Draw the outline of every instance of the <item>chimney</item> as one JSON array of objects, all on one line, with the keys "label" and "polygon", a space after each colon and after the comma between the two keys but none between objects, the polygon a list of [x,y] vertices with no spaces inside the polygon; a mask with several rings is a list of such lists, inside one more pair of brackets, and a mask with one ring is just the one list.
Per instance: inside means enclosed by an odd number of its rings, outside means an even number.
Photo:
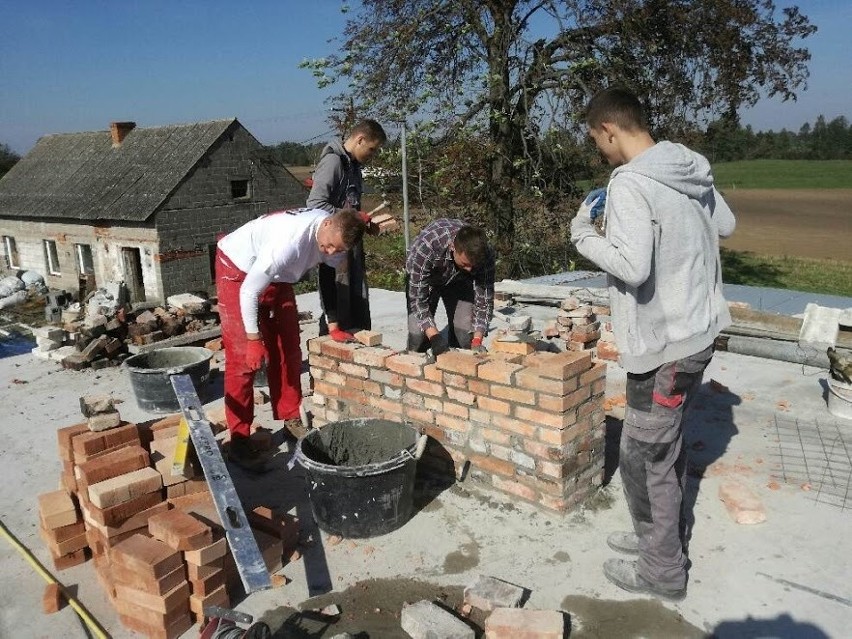
[{"label": "chimney", "polygon": [[127,135],[127,134],[135,128],[136,124],[135,122],[112,122],[110,125],[110,129],[112,140],[112,144],[113,148],[119,147]]}]

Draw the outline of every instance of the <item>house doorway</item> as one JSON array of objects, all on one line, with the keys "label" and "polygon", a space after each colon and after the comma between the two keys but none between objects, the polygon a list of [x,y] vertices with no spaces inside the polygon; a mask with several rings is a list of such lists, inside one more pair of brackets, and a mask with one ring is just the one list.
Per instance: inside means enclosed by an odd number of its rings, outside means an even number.
[{"label": "house doorway", "polygon": [[136,248],[122,247],[122,258],[124,277],[129,296],[131,302],[141,302],[146,301],[140,249]]}]

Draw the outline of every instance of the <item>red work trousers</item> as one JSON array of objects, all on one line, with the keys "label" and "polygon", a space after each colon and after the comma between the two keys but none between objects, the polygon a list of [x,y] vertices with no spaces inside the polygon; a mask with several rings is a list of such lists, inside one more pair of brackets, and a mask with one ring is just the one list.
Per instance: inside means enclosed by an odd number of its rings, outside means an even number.
[{"label": "red work trousers", "polygon": [[[267,374],[274,419],[287,419],[298,418],[302,395],[300,378],[302,362],[298,313],[292,285],[283,282],[268,285],[259,298],[258,311],[259,330],[268,354]],[[221,250],[217,250],[216,269],[218,304],[226,362],[224,381],[225,411],[228,427],[232,435],[248,436],[254,417],[254,372],[248,369],[245,361],[247,340],[239,302],[239,291],[246,274],[237,268]]]}]

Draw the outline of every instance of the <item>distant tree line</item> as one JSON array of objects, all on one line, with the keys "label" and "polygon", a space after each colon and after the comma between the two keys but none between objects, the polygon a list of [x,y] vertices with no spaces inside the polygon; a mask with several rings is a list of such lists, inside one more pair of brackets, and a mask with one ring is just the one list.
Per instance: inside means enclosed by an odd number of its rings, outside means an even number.
[{"label": "distant tree line", "polygon": [[294,142],[282,142],[278,144],[267,146],[266,150],[279,162],[286,165],[297,166],[309,166],[317,163],[321,152],[327,143],[326,141],[307,144],[302,144]]},{"label": "distant tree line", "polygon": [[9,146],[3,143],[0,143],[0,178],[21,158],[18,154],[11,150]]},{"label": "distant tree line", "polygon": [[733,125],[723,120],[711,123],[703,134],[695,142],[695,146],[712,162],[760,159],[819,160],[852,159],[852,126],[845,116],[839,116],[828,122],[821,114],[813,124],[805,123],[796,133],[783,128],[780,132],[754,132],[750,126]]}]

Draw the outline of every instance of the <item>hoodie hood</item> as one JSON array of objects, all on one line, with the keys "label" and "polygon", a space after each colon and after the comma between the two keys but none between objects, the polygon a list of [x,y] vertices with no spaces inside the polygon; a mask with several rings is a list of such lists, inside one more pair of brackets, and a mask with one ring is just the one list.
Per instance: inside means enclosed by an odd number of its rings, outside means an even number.
[{"label": "hoodie hood", "polygon": [[335,139],[329,142],[323,149],[320,156],[320,159],[327,155],[332,154],[341,157],[345,164],[347,164],[352,160],[346,151],[341,140]]},{"label": "hoodie hood", "polygon": [[701,200],[714,187],[709,163],[706,158],[681,144],[663,141],[651,147],[624,165],[617,168],[612,172],[612,178],[621,173],[636,173],[681,193],[691,198]]}]

